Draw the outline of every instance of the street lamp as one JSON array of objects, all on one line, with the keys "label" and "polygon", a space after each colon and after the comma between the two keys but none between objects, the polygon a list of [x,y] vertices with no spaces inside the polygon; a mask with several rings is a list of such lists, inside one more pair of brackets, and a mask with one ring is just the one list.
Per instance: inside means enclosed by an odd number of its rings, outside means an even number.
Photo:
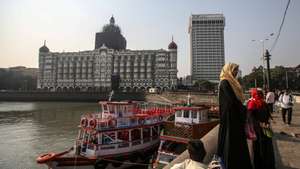
[{"label": "street lamp", "polygon": [[270,34],[263,39],[257,40],[253,39],[255,40],[252,40],[252,42],[256,42],[257,41],[261,42],[262,46],[262,55],[261,59],[263,60],[263,66],[262,64],[263,68],[263,89],[265,89],[266,84],[265,69],[265,61],[264,57],[265,45],[265,41],[267,41],[270,39],[268,38],[274,35],[274,33],[272,33]]}]

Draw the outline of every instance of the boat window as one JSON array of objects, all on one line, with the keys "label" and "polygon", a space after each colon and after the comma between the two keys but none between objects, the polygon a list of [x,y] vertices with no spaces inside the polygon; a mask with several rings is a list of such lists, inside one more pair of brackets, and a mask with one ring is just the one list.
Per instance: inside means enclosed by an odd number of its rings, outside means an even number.
[{"label": "boat window", "polygon": [[115,133],[106,133],[102,135],[102,143],[103,145],[107,144],[111,144],[114,143],[115,137]]},{"label": "boat window", "polygon": [[184,114],[183,117],[185,118],[189,118],[189,111],[188,110],[184,110]]},{"label": "boat window", "polygon": [[199,114],[199,120],[202,120],[203,116],[203,112],[199,111],[198,110]]},{"label": "boat window", "polygon": [[154,126],[152,129],[152,136],[154,137],[159,135],[159,133],[158,126]]},{"label": "boat window", "polygon": [[118,143],[119,143],[118,147],[128,147],[129,145],[129,131],[125,131],[127,130],[123,131],[119,131],[117,134]]},{"label": "boat window", "polygon": [[98,144],[98,136],[96,134],[92,134],[94,135],[91,135],[89,142],[94,144]]},{"label": "boat window", "polygon": [[103,111],[107,111],[107,105],[105,103],[103,106]]},{"label": "boat window", "polygon": [[195,112],[192,112],[192,118],[197,119],[197,114],[199,113]]},{"label": "boat window", "polygon": [[127,106],[124,106],[124,112],[126,115],[127,111]]},{"label": "boat window", "polygon": [[131,131],[132,141],[139,140],[141,139],[141,136],[140,129],[135,129]]},{"label": "boat window", "polygon": [[144,128],[143,131],[143,138],[144,142],[146,142],[150,141],[150,128]]},{"label": "boat window", "polygon": [[120,131],[116,134],[118,134],[117,138],[119,139],[117,140],[127,141],[128,143],[129,139],[129,131],[125,131],[127,130],[123,131]]},{"label": "boat window", "polygon": [[109,109],[111,114],[114,114],[115,110],[114,108],[115,108],[113,105],[109,105]]},{"label": "boat window", "polygon": [[131,132],[132,145],[136,145],[141,144],[141,133],[140,129],[133,129]]},{"label": "boat window", "polygon": [[182,117],[182,112],[181,111],[177,111],[176,114],[177,117]]},{"label": "boat window", "polygon": [[123,117],[122,116],[123,107],[119,105],[117,106],[116,107],[117,110],[116,111],[119,117]]}]

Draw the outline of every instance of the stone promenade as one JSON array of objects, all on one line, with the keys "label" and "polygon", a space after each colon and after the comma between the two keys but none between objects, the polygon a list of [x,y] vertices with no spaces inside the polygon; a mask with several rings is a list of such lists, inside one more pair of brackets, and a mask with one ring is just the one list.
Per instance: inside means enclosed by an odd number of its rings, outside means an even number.
[{"label": "stone promenade", "polygon": [[[274,120],[272,124],[273,126],[274,133],[273,142],[275,153],[276,163],[277,169],[300,169],[300,104],[298,101],[298,103],[294,105],[292,118],[292,122],[291,126],[288,126],[283,123],[282,119],[281,112],[275,113],[273,115]],[[299,137],[296,136],[298,135]]]}]

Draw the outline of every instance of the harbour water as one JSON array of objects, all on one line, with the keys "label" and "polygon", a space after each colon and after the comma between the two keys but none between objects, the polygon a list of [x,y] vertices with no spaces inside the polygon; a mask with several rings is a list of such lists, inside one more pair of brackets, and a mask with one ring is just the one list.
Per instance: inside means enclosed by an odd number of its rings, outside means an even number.
[{"label": "harbour water", "polygon": [[60,152],[70,148],[74,143],[77,133],[80,117],[83,113],[99,111],[98,103],[86,103],[54,102],[0,102],[0,169],[46,169],[46,165],[38,165],[35,160],[38,155],[48,152]]}]

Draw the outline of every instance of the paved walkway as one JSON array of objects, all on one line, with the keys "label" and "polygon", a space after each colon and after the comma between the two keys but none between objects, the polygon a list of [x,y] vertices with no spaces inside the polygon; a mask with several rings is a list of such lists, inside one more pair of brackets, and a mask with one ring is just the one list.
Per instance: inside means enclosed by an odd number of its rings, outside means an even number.
[{"label": "paved walkway", "polygon": [[292,120],[292,124],[291,126],[287,126],[283,123],[282,119],[281,112],[277,113],[274,113],[273,116],[274,120],[272,125],[273,125],[274,134],[273,141],[275,153],[276,163],[277,169],[300,169],[300,138],[295,137],[298,133],[300,137],[300,103],[296,103],[293,110]]}]

